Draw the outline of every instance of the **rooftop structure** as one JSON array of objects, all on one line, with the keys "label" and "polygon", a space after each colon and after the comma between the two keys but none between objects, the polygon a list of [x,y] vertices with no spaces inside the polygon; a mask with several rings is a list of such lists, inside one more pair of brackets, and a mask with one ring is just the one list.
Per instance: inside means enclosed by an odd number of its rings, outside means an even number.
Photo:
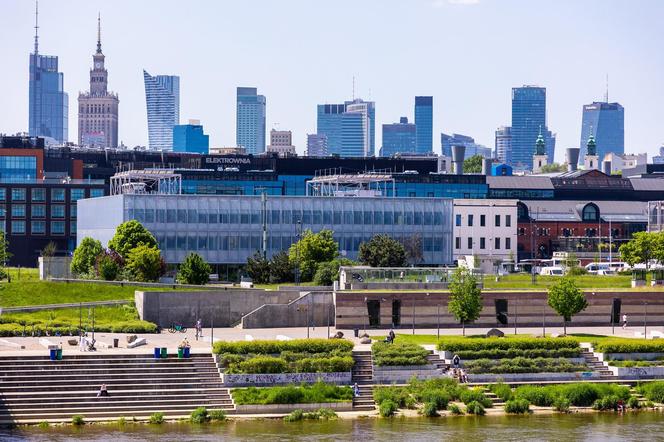
[{"label": "rooftop structure", "polygon": [[111,177],[110,192],[111,195],[125,194],[145,194],[149,193],[160,194],[178,194],[182,193],[182,184],[181,175],[170,170],[152,169],[144,170],[130,170],[118,173]]}]

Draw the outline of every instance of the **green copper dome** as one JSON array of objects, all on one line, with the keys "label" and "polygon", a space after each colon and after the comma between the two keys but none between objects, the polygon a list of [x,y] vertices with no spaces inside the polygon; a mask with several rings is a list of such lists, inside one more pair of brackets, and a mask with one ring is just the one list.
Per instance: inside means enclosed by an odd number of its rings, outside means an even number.
[{"label": "green copper dome", "polygon": [[590,135],[590,136],[587,143],[587,155],[594,156],[596,156],[596,144],[595,139],[593,135]]},{"label": "green copper dome", "polygon": [[544,155],[546,154],[545,141],[541,133],[541,131],[537,138],[536,143],[536,155]]}]

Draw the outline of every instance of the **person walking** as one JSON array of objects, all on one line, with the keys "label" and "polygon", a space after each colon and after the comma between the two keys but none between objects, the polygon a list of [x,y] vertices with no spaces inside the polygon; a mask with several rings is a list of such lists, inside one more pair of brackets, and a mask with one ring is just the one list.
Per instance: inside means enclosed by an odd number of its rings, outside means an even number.
[{"label": "person walking", "polygon": [[101,397],[103,396],[108,397],[109,395],[108,393],[106,384],[102,384],[100,387],[100,389],[97,395],[97,397]]},{"label": "person walking", "polygon": [[625,329],[627,325],[628,321],[628,318],[626,314],[623,314],[622,318],[623,322],[622,328]]},{"label": "person walking", "polygon": [[195,329],[196,327],[196,340],[198,340],[198,338],[203,336],[202,333],[202,322],[200,318],[196,321]]},{"label": "person walking", "polygon": [[359,387],[357,383],[354,383],[353,390],[354,397],[358,397],[359,395]]}]

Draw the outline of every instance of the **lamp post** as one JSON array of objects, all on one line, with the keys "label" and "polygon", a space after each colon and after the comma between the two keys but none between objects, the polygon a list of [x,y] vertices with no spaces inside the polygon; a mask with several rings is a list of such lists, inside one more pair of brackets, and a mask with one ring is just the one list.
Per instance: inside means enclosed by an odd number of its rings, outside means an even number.
[{"label": "lamp post", "polygon": [[413,293],[412,298],[412,333],[414,336],[415,332],[415,296]]},{"label": "lamp post", "polygon": [[298,219],[296,225],[296,274],[295,272],[296,285],[299,286],[300,284],[300,263],[299,250],[300,246],[299,242],[301,238],[301,219]]},{"label": "lamp post", "polygon": [[644,301],[644,338],[647,338],[647,305],[648,305],[647,301]]}]

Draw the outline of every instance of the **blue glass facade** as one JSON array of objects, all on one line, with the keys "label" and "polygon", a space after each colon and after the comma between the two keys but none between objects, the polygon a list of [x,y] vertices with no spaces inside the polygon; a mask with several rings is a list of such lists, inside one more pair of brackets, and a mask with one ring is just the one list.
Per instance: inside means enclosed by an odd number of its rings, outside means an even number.
[{"label": "blue glass facade", "polygon": [[58,71],[58,57],[41,55],[34,53],[30,55],[29,100],[29,136],[49,137],[62,144],[68,142],[68,96],[64,89],[64,75]]},{"label": "blue glass facade", "polygon": [[[512,89],[511,159],[514,167],[520,169],[532,169],[532,158],[534,151],[534,147],[540,128],[546,132],[546,89],[542,87],[527,86]],[[548,154],[551,146],[547,146],[547,152]]]},{"label": "blue glass facade", "polygon": [[361,112],[346,112],[342,115],[341,124],[341,140],[342,144],[341,155],[344,157],[361,157],[365,156],[366,117]]},{"label": "blue glass facade", "polygon": [[173,150],[173,127],[179,123],[180,93],[178,76],[164,75],[152,76],[144,70],[144,83],[145,87],[149,143],[149,148],[153,150],[169,151]]},{"label": "blue glass facade", "polygon": [[204,134],[202,125],[186,124],[188,125],[177,125],[172,128],[173,150],[176,152],[183,152],[208,154],[209,148],[209,135]]},{"label": "blue glass facade", "polygon": [[36,156],[0,156],[0,181],[6,183],[15,183],[22,182],[26,180],[35,180],[37,177],[37,160]]},{"label": "blue glass facade", "polygon": [[624,108],[618,103],[594,102],[591,104],[583,106],[583,115],[580,145],[580,150],[579,163],[583,165],[583,159],[586,154],[586,145],[591,134],[595,137],[597,148],[597,154],[601,162],[605,155],[610,152],[618,154],[624,154]]},{"label": "blue glass facade", "polygon": [[247,153],[252,154],[259,154],[264,152],[266,147],[266,98],[262,95],[257,95],[257,88],[237,87],[236,141],[237,145],[245,148]]},{"label": "blue glass facade", "polygon": [[319,104],[317,107],[317,133],[327,136],[327,147],[329,155],[341,155],[342,147],[342,117],[346,108],[345,104]]},{"label": "blue glass facade", "polygon": [[414,113],[415,117],[416,135],[416,153],[429,153],[433,151],[433,97],[429,96],[415,96],[415,109]]},{"label": "blue glass facade", "polygon": [[383,124],[382,129],[382,147],[379,155],[387,157],[400,153],[416,153],[416,129],[415,124],[409,123],[407,117],[402,117],[399,123],[387,124]]}]

